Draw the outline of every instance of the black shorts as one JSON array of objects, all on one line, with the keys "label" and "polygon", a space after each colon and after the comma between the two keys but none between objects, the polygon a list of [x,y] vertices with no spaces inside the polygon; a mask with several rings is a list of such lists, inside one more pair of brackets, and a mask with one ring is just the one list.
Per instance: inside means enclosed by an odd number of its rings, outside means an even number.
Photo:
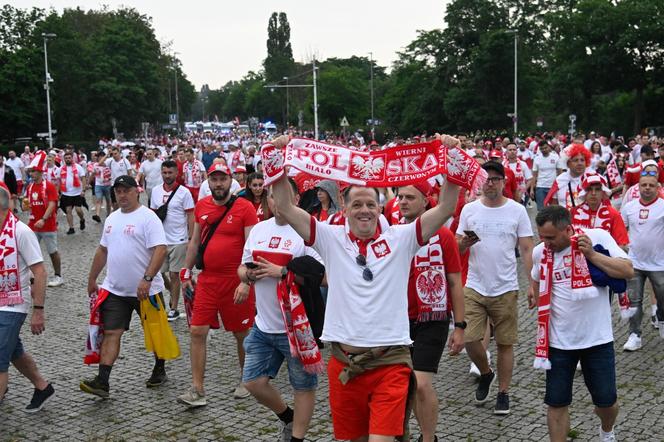
[{"label": "black shorts", "polygon": [[414,341],[411,347],[411,354],[414,370],[428,372],[437,373],[440,360],[442,356],[447,340],[450,320],[443,320],[441,321],[431,321],[418,323],[414,321],[410,321],[410,337]]},{"label": "black shorts", "polygon": [[67,207],[81,207],[85,205],[84,198],[82,195],[73,196],[61,195],[60,198],[60,208],[65,211]]},{"label": "black shorts", "polygon": [[[105,330],[115,330],[120,329],[129,330],[129,326],[131,321],[133,311],[140,315],[140,302],[137,297],[130,297],[120,296],[109,293],[107,298],[100,307],[100,312],[103,325]],[[162,293],[157,293],[163,303],[164,302]]]}]

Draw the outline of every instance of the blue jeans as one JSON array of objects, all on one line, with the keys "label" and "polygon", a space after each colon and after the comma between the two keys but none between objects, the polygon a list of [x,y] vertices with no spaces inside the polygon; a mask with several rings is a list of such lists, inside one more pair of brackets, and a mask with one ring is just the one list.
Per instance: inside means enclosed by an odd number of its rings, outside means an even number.
[{"label": "blue jeans", "polygon": [[110,199],[111,197],[111,186],[109,185],[110,186],[95,185],[94,191],[95,197],[98,200],[102,200],[103,198]]},{"label": "blue jeans", "polygon": [[275,378],[284,360],[287,361],[289,380],[295,391],[308,391],[315,390],[318,384],[317,375],[307,373],[299,359],[291,356],[287,333],[272,334],[263,332],[254,324],[248,336],[244,339],[243,346],[246,354],[242,378],[243,384],[263,377]]},{"label": "blue jeans", "polygon": [[643,299],[644,287],[646,279],[650,280],[657,302],[657,313],[658,321],[664,321],[664,271],[649,271],[634,269],[634,277],[628,281],[627,291],[631,306],[636,308],[636,312],[629,320],[629,332],[641,336],[641,326],[643,315]]},{"label": "blue jeans", "polygon": [[24,354],[24,349],[20,337],[20,330],[28,314],[23,313],[6,311],[0,311],[0,373],[4,373],[8,372],[10,362],[15,360]]},{"label": "blue jeans", "polygon": [[583,349],[575,350],[563,350],[549,347],[549,359],[551,363],[551,369],[546,371],[546,390],[544,403],[553,407],[562,407],[570,405],[572,401],[573,384],[577,363],[581,362],[582,371],[585,383],[590,393],[595,406],[601,408],[611,407],[617,400],[615,365],[615,354],[612,342]]},{"label": "blue jeans", "polygon": [[535,189],[535,198],[537,206],[537,210],[540,211],[544,206],[544,200],[549,192],[551,188],[537,187]]}]

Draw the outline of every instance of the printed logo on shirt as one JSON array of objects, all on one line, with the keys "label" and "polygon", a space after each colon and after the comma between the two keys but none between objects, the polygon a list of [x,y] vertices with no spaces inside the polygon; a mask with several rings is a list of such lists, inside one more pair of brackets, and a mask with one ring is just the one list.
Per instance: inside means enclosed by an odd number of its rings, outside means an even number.
[{"label": "printed logo on shirt", "polygon": [[112,229],[112,226],[110,225],[108,225],[105,230],[105,234],[110,234]]},{"label": "printed logo on shirt", "polygon": [[135,231],[135,226],[133,225],[126,225],[123,231],[124,234],[127,235],[133,236]]},{"label": "printed logo on shirt", "polygon": [[291,249],[290,248],[292,244],[292,240],[289,239],[284,242],[283,248],[287,249]]},{"label": "printed logo on shirt", "polygon": [[571,255],[565,255],[563,259],[565,268],[566,267],[571,267],[572,259]]},{"label": "printed logo on shirt", "polygon": [[233,216],[232,215],[228,215],[227,220],[227,224],[232,224],[232,223]]},{"label": "printed logo on shirt", "polygon": [[202,218],[200,219],[204,221],[207,220],[208,216],[207,213],[206,215],[203,215],[199,218]]},{"label": "printed logo on shirt", "polygon": [[381,258],[391,253],[391,251],[386,241],[382,240],[371,245],[371,247],[374,253],[374,254],[377,258]]},{"label": "printed logo on shirt", "polygon": [[646,220],[644,219],[648,219],[649,215],[649,209],[640,209],[639,215],[639,219]]},{"label": "printed logo on shirt", "polygon": [[281,240],[281,237],[272,237],[269,244],[269,248],[278,248]]}]

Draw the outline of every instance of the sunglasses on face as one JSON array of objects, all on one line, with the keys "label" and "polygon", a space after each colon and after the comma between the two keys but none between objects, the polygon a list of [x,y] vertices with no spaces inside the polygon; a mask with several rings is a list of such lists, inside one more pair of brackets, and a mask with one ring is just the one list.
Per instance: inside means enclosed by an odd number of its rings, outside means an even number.
[{"label": "sunglasses on face", "polygon": [[356,264],[363,268],[363,273],[362,275],[364,280],[369,282],[373,280],[373,275],[372,271],[367,267],[366,255],[358,254],[356,258]]},{"label": "sunglasses on face", "polygon": [[640,175],[643,176],[652,176],[654,177],[658,176],[658,172],[656,171],[642,171]]}]

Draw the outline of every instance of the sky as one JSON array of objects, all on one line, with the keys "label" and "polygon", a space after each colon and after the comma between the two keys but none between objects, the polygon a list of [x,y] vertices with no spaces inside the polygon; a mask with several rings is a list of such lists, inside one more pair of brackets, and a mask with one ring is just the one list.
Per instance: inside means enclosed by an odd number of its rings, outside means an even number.
[{"label": "sky", "polygon": [[260,70],[262,61],[266,56],[267,25],[271,12],[286,12],[291,29],[291,43],[295,61],[310,60],[313,54],[319,61],[332,57],[368,56],[371,51],[378,65],[389,67],[397,57],[396,53],[416,38],[418,30],[428,30],[444,27],[443,20],[447,0],[414,0],[408,1],[382,0],[326,0],[278,0],[223,1],[201,0],[177,1],[136,0],[114,1],[58,0],[34,1],[14,0],[11,5],[21,8],[37,7],[61,11],[65,8],[99,9],[104,4],[114,9],[122,5],[130,6],[151,17],[157,38],[163,43],[170,41],[183,65],[184,72],[198,89],[205,83],[215,90],[231,80],[240,80],[247,72]]}]

